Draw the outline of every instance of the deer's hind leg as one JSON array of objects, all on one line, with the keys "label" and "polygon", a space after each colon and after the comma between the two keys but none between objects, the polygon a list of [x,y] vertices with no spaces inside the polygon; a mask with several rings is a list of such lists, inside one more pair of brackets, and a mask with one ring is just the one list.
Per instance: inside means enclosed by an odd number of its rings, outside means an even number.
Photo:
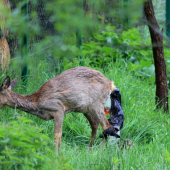
[{"label": "deer's hind leg", "polygon": [[[110,128],[111,126],[111,125],[108,120],[104,112],[104,108],[103,105],[102,105],[99,103],[94,103],[92,107],[90,107],[90,111],[98,122],[99,123],[101,124],[103,131],[104,131]],[[105,142],[104,138],[101,146],[103,146],[103,145]],[[107,139],[106,137],[106,141],[107,143]]]},{"label": "deer's hind leg", "polygon": [[97,105],[93,106],[92,110],[94,110],[92,112],[93,114],[101,125],[103,130],[103,131],[111,127],[111,125],[108,120],[104,112],[104,107],[101,106],[96,104]]},{"label": "deer's hind leg", "polygon": [[91,136],[91,141],[89,147],[90,149],[94,143],[94,142],[97,132],[99,124],[99,122],[94,115],[90,114],[84,114],[84,115],[87,119],[89,122],[91,126],[92,131]]}]

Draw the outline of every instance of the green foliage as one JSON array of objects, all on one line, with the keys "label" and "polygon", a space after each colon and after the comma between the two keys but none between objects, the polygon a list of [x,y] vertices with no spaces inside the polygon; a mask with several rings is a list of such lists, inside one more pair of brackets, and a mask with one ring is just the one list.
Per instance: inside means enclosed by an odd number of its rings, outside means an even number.
[{"label": "green foliage", "polygon": [[[117,58],[117,60],[124,60],[127,64],[127,69],[130,71],[137,71],[139,75],[152,76],[154,75],[154,68],[152,71],[153,64],[153,60],[151,46],[150,38],[146,38],[145,41],[141,40],[145,37],[142,37],[139,32],[138,28],[136,28],[130,29],[121,33],[117,33],[117,30],[112,26],[107,26],[105,30],[97,33],[93,36],[93,39],[89,42],[84,44],[82,50],[83,56],[85,61],[85,65],[87,64],[102,68],[107,67],[108,63],[115,62]],[[147,73],[150,72],[150,74]]]},{"label": "green foliage", "polygon": [[[54,125],[53,120],[47,122],[39,119],[35,116],[30,116],[29,114],[19,111],[14,111],[10,108],[7,107],[0,110],[0,117],[1,123],[0,132],[0,160],[1,158],[0,164],[2,168],[11,169],[9,168],[18,169],[78,169],[92,169],[96,170],[103,169],[120,169],[124,170],[129,169],[148,169],[148,165],[152,169],[169,169],[169,158],[170,148],[168,144],[170,139],[169,130],[169,115],[158,112],[155,111],[155,86],[138,77],[138,74],[127,72],[126,63],[121,60],[113,64],[109,64],[105,72],[100,68],[98,68],[105,76],[114,81],[116,86],[120,89],[122,96],[122,104],[125,116],[124,128],[121,131],[121,145],[126,139],[130,139],[133,143],[135,145],[133,149],[120,150],[118,146],[109,143],[106,149],[100,146],[102,141],[99,137],[103,130],[99,127],[94,146],[90,152],[88,146],[90,142],[91,129],[90,125],[86,119],[82,114],[74,113],[70,113],[65,116],[63,126],[62,146],[57,157],[54,155],[54,140],[53,131]],[[29,94],[37,90],[47,80],[55,76],[49,69],[47,63],[45,62],[38,65],[36,73],[34,69],[30,69],[29,80],[27,90]],[[14,90],[23,93],[21,86],[21,82],[20,80]],[[23,117],[18,118],[20,113]]]},{"label": "green foliage", "polygon": [[[116,29],[114,26],[106,26],[104,31],[96,32],[91,40],[91,41],[84,43],[82,49],[82,53],[84,64],[85,65],[89,65],[94,67],[105,68],[109,66],[107,65],[114,62],[117,60],[123,60],[126,64],[126,69],[130,72],[134,73],[139,76],[148,79],[148,81],[154,83],[155,74],[155,70],[151,42],[150,36],[148,32],[148,30],[144,30],[144,32],[140,32],[140,29],[136,28],[129,29],[120,33]],[[169,48],[164,47],[164,53],[167,66],[168,79],[168,83],[170,79],[170,62],[169,56],[170,58],[170,52]]]},{"label": "green foliage", "polygon": [[59,160],[55,160],[55,157],[54,152],[49,146],[49,142],[51,139],[41,132],[44,130],[35,125],[32,120],[28,119],[24,117],[18,117],[18,119],[11,121],[7,124],[5,124],[1,122],[0,131],[0,169],[39,169],[73,169],[69,164],[68,166],[67,159],[62,156]]},{"label": "green foliage", "polygon": [[[20,49],[23,35],[27,34],[29,29],[29,56],[24,56],[22,59],[18,57],[12,60],[10,69],[13,70],[17,69],[19,64],[21,66],[27,63],[36,69],[37,63],[46,62],[49,64],[49,68],[57,73],[57,74],[72,67],[79,66],[81,62],[82,64],[88,66],[103,68],[107,67],[109,63],[114,62],[117,60],[123,60],[126,64],[127,70],[133,72],[137,72],[139,76],[147,78],[149,81],[153,82],[154,76],[154,68],[150,38],[147,26],[138,26],[138,28],[132,28],[132,25],[136,25],[136,24],[142,16],[142,8],[143,0],[126,4],[127,9],[123,8],[121,4],[115,1],[111,2],[103,3],[103,1],[90,1],[87,6],[88,12],[85,16],[84,14],[85,10],[84,4],[77,0],[68,1],[64,0],[45,2],[47,1],[32,1],[29,6],[29,22],[27,22],[26,17],[20,10],[26,1],[19,2],[15,0],[12,0],[11,6],[16,7],[9,12],[8,8],[0,4],[0,15],[5,16],[5,19],[0,21],[0,24],[4,25],[4,28],[10,31],[8,39],[17,36],[18,38],[18,44],[15,44],[15,48],[17,47],[18,51],[16,52],[16,56],[20,56]],[[76,46],[76,33],[77,31],[81,33],[83,40],[83,46],[81,52]],[[129,29],[125,31],[120,26],[127,15],[128,12],[130,22],[129,23]],[[165,56],[167,63],[168,78],[170,81],[170,69],[169,62],[170,50],[165,48]],[[105,19],[104,22],[115,26],[101,26],[101,20]],[[163,20],[158,14],[158,22]],[[161,2],[161,9],[165,4]],[[156,15],[158,9],[156,5]],[[48,18],[48,22],[43,20]],[[105,17],[101,16],[104,12]],[[112,10],[112,8],[116,8],[116,10]],[[158,3],[155,0],[154,3]],[[128,11],[134,11],[132,13]]]},{"label": "green foliage", "polygon": [[[40,132],[43,130],[35,126],[31,125],[32,121],[24,117],[20,117],[16,120],[11,121],[7,124],[5,124],[1,123],[0,132],[0,168],[3,169],[25,169],[26,167],[30,169],[39,168],[45,168],[45,166],[50,166],[52,157],[52,152],[48,147],[49,138],[45,135]],[[41,163],[45,160],[47,160],[47,164],[45,165]]]},{"label": "green foliage", "polygon": [[[17,43],[13,48],[18,49],[15,54],[15,58],[11,58],[11,64],[8,73],[12,78],[19,77],[21,73],[21,66],[27,63],[29,70],[29,77],[26,91],[23,87],[23,84],[20,79],[14,91],[24,94],[30,94],[38,90],[42,84],[51,78],[69,68],[79,66],[81,61],[83,65],[95,68],[100,71],[107,77],[115,82],[116,86],[120,89],[122,96],[122,104],[125,115],[124,127],[121,131],[121,136],[120,143],[122,144],[126,139],[130,139],[134,145],[134,149],[120,149],[118,145],[109,143],[107,147],[101,147],[102,140],[98,137],[102,132],[101,126],[97,134],[94,147],[89,151],[88,146],[90,142],[91,130],[89,123],[82,114],[76,113],[71,113],[65,116],[63,126],[62,146],[57,157],[54,153],[54,138],[53,134],[54,124],[52,120],[46,122],[34,116],[28,114],[22,111],[13,111],[7,107],[0,110],[0,118],[1,122],[0,131],[0,169],[55,169],[59,170],[74,169],[92,169],[97,170],[102,169],[119,169],[123,170],[132,169],[170,169],[169,124],[169,115],[163,114],[155,111],[155,88],[154,84],[149,82],[154,82],[154,68],[150,37],[147,26],[141,26],[122,31],[122,24],[128,11],[130,12],[130,21],[129,26],[136,25],[142,14],[141,10],[143,1],[131,1],[129,7],[124,11],[122,11],[122,4],[107,4],[102,1],[90,1],[88,14],[84,15],[83,4],[77,0],[65,1],[67,0],[49,1],[42,0],[43,7],[37,8],[37,4],[42,1],[31,1],[30,23],[27,23],[25,16],[21,12],[21,8],[25,2],[20,2],[15,0],[13,1],[15,8],[10,11],[0,3],[0,16],[5,16],[6,20],[0,20],[0,25],[3,25],[10,33],[7,38],[10,39],[17,37]],[[29,56],[25,56],[21,59],[20,50],[23,35],[27,33],[29,27]],[[51,27],[40,22],[38,12],[39,8],[43,9],[41,12],[47,17],[50,24],[54,26],[54,30],[51,32]],[[167,64],[168,77],[170,81],[170,49],[164,48],[165,57]],[[83,40],[83,45],[80,51],[76,46],[76,34],[77,30],[81,32]],[[106,15],[104,23],[108,23],[112,20],[112,24],[117,26],[102,26],[100,21],[104,19],[103,13]],[[159,21],[164,26],[164,19],[159,17]],[[2,80],[6,75],[5,73],[0,76]],[[20,113],[23,117],[18,117]]]},{"label": "green foliage", "polygon": [[84,65],[91,65],[95,67],[100,67],[104,68],[107,64],[116,60],[116,58],[121,57],[121,53],[114,47],[114,44],[116,44],[116,46],[121,44],[121,41],[116,33],[113,31],[115,27],[112,27],[110,29],[112,28],[112,31],[102,31],[101,33],[97,33],[94,35],[92,40],[88,43],[84,43],[82,48],[82,52],[84,61]]}]

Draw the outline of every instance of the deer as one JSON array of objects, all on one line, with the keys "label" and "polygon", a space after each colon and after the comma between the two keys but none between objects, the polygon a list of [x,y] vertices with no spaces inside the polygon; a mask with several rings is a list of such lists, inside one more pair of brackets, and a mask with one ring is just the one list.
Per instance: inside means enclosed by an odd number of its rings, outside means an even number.
[{"label": "deer", "polygon": [[0,108],[7,106],[21,110],[36,116],[41,119],[46,121],[54,119],[54,132],[55,148],[55,152],[58,152],[58,150],[61,146],[62,127],[64,115],[72,111],[80,113],[83,113],[86,118],[89,122],[92,130],[91,135],[91,139],[89,147],[91,148],[94,142],[99,124],[102,126],[103,132],[113,133],[113,129],[106,116],[104,112],[104,106],[109,96],[110,92],[113,92],[116,88],[113,82],[107,78],[100,72],[91,68],[82,66],[81,67],[77,67],[67,70],[53,78],[49,80],[42,85],[39,90],[29,95],[23,95],[16,93],[11,90],[17,85],[18,78],[13,79],[15,80],[10,81],[10,77],[8,75],[4,80],[0,88]]},{"label": "deer", "polygon": [[[0,27],[0,33],[1,31],[0,38],[0,64],[1,70],[5,70],[6,69],[8,70],[10,63],[10,49],[9,45],[7,41],[7,37],[9,34],[9,32],[6,28],[5,30],[5,25],[4,27],[6,20],[6,19],[4,15],[0,15],[0,20],[1,18],[2,23]],[[9,0],[0,0],[2,1],[1,3],[3,4],[0,4],[4,6],[3,7],[7,9],[10,14],[11,11],[10,4]]]},{"label": "deer", "polygon": [[1,37],[3,38],[0,38],[0,66],[2,70],[8,69],[9,68],[10,60],[10,50],[9,45],[5,37]]}]

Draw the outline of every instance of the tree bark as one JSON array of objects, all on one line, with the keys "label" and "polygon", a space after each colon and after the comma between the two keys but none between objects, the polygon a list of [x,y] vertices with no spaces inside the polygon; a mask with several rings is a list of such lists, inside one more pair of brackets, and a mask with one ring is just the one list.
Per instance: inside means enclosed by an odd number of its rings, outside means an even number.
[{"label": "tree bark", "polygon": [[167,112],[169,111],[168,104],[168,89],[167,80],[166,65],[164,57],[163,44],[163,37],[156,19],[154,10],[152,2],[152,0],[148,0],[144,2],[144,8],[145,14],[151,37],[152,43],[153,54],[155,67],[155,71],[156,87],[156,104],[157,109],[159,109],[163,107],[163,112]]}]

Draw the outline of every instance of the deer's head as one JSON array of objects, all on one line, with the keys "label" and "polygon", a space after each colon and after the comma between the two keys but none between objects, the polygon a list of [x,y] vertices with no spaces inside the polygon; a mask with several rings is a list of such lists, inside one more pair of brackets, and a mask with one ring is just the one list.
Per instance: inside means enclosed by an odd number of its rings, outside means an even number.
[{"label": "deer's head", "polygon": [[11,90],[16,86],[18,79],[18,77],[11,81],[10,82],[10,78],[8,75],[4,80],[1,86],[0,87],[0,108],[3,108],[6,104],[8,100],[8,96],[10,95],[8,95],[10,91]]}]

